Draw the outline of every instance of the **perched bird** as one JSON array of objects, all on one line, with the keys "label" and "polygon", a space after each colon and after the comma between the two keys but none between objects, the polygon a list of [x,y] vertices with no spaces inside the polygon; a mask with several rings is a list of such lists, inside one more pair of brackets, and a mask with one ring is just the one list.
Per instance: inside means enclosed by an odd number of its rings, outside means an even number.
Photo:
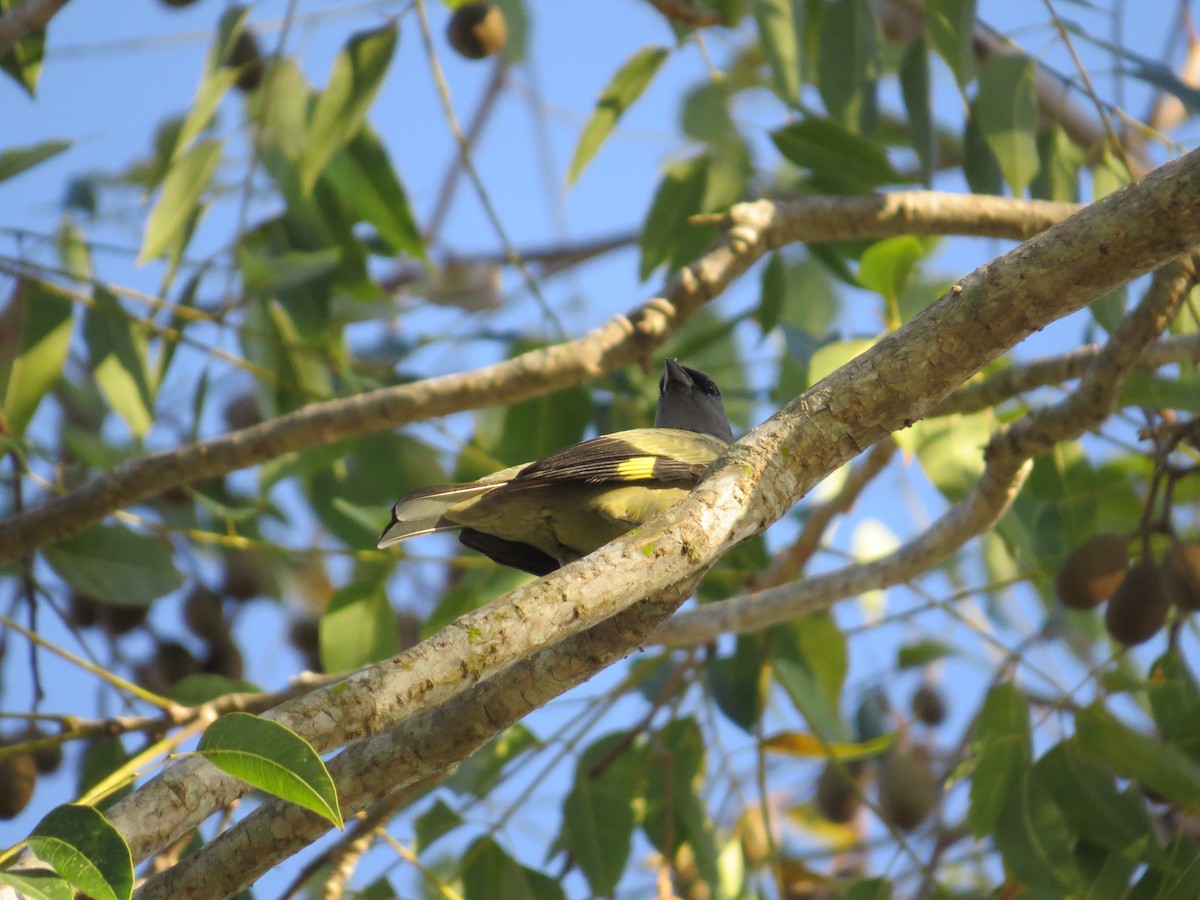
[{"label": "perched bird", "polygon": [[707,374],[667,358],[654,427],[617,432],[572,445],[541,460],[505,469],[471,483],[428,487],[407,494],[394,504],[391,520],[377,544],[381,549],[415,536],[458,529],[460,542],[499,563],[540,576],[582,557],[683,499],[733,437],[719,388]]}]

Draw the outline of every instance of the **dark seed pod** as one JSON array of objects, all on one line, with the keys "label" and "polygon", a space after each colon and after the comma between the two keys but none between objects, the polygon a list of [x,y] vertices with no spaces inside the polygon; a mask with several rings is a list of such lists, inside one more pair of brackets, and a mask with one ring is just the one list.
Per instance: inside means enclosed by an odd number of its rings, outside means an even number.
[{"label": "dark seed pod", "polygon": [[[826,763],[818,777],[814,802],[819,814],[827,820],[839,824],[846,824],[854,818],[861,804],[861,794],[863,766],[860,761],[850,761],[841,766],[835,766],[832,762]],[[848,780],[847,776],[853,776],[854,781]]]},{"label": "dark seed pod", "polygon": [[246,391],[230,399],[224,408],[223,415],[226,426],[229,431],[233,431],[251,427],[262,422],[262,417],[255,394],[251,391]]},{"label": "dark seed pod", "polygon": [[1153,637],[1165,624],[1170,604],[1170,597],[1162,571],[1152,560],[1143,560],[1130,569],[1108,603],[1105,615],[1105,625],[1110,635],[1117,641],[1126,646],[1134,646],[1143,643]]},{"label": "dark seed pod", "polygon": [[222,589],[222,593],[240,602],[271,593],[274,589],[274,580],[269,561],[259,552],[252,550],[232,550],[226,555]]},{"label": "dark seed pod", "polygon": [[452,48],[466,59],[477,60],[492,55],[503,47],[507,38],[507,25],[502,11],[492,4],[483,2],[465,3],[455,10],[448,25],[447,38]]},{"label": "dark seed pod", "polygon": [[15,818],[28,804],[35,788],[38,771],[36,762],[31,754],[21,754],[0,758],[0,819],[9,820]]},{"label": "dark seed pod", "polygon": [[[53,773],[61,766],[63,759],[63,743],[57,742],[32,751],[30,754],[34,760],[38,773],[44,775]],[[19,739],[23,742],[30,742],[42,740],[50,735],[35,726],[31,726]]]},{"label": "dark seed pod", "polygon": [[202,668],[202,672],[214,674],[233,680],[241,680],[244,675],[244,661],[241,651],[231,637],[227,636],[210,644],[209,652],[204,661]]},{"label": "dark seed pod", "polygon": [[200,664],[186,647],[175,641],[165,641],[159,644],[157,652],[151,659],[137,666],[135,670],[140,682],[153,691],[165,693],[185,677],[200,672]]},{"label": "dark seed pod", "polygon": [[171,8],[183,8],[195,4],[199,0],[161,0],[162,5]]},{"label": "dark seed pod", "polygon": [[938,777],[934,770],[929,749],[922,745],[912,745],[902,740],[892,746],[881,762],[877,778],[880,813],[886,822],[900,831],[911,832],[920,826],[928,817],[937,802],[939,795]]},{"label": "dark seed pod", "polygon": [[1200,542],[1192,541],[1174,545],[1164,558],[1163,565],[1163,574],[1170,597],[1177,607],[1188,612],[1200,611]]},{"label": "dark seed pod", "polygon": [[90,628],[98,623],[100,603],[90,596],[73,590],[68,599],[68,609],[67,618],[69,623],[77,628]]},{"label": "dark seed pod", "polygon": [[193,634],[211,644],[227,639],[229,635],[229,625],[226,619],[221,597],[207,587],[197,586],[186,597],[183,608],[183,619],[189,629]]},{"label": "dark seed pod", "polygon": [[113,636],[118,636],[126,634],[144,624],[149,611],[149,606],[121,606],[110,604],[104,604],[99,607],[98,614],[99,622],[106,632]]},{"label": "dark seed pod", "polygon": [[235,86],[244,93],[251,93],[261,85],[265,71],[265,63],[253,32],[244,28],[237,36],[222,63],[225,67],[239,70]]},{"label": "dark seed pod", "polygon": [[293,620],[289,626],[288,632],[289,640],[304,658],[306,667],[312,672],[321,672],[319,648],[319,619],[311,617],[304,617]]},{"label": "dark seed pod", "polygon": [[1127,538],[1111,533],[1100,533],[1084,541],[1067,556],[1058,570],[1055,581],[1056,593],[1063,605],[1071,609],[1080,610],[1093,609],[1111,597],[1124,577],[1129,565]]},{"label": "dark seed pod", "polygon": [[946,701],[941,691],[934,685],[924,681],[914,693],[910,701],[911,710],[915,719],[929,726],[939,726],[945,719],[947,711]]}]

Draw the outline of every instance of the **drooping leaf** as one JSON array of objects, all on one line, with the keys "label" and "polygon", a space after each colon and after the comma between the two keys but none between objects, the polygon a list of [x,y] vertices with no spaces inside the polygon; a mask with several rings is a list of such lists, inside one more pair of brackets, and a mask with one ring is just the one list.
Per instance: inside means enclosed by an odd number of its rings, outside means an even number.
[{"label": "drooping leaf", "polygon": [[993,839],[1003,858],[1006,869],[1020,882],[1032,888],[1062,896],[1077,894],[1083,888],[1084,879],[1071,852],[1075,835],[1043,783],[1027,770],[1008,788],[1000,814],[995,824]]},{"label": "drooping leaf", "polygon": [[462,871],[463,893],[464,900],[481,900],[498,897],[514,900],[564,900],[565,896],[562,888],[556,880],[543,873],[518,863],[492,837],[482,837],[466,850],[463,856],[465,863]]},{"label": "drooping leaf", "polygon": [[15,305],[11,313],[19,319],[17,346],[6,373],[0,373],[0,381],[7,375],[3,406],[9,429],[15,434],[22,434],[44,396],[60,378],[68,353],[73,323],[74,308],[71,301],[47,289],[40,282],[23,280],[15,288],[10,302]]},{"label": "drooping leaf", "polygon": [[92,807],[74,804],[65,804],[55,808],[39,821],[27,839],[30,848],[77,889],[99,900],[130,900],[135,879],[130,848],[121,835],[108,821],[100,811]]},{"label": "drooping leaf", "polygon": [[938,160],[938,138],[933,118],[929,64],[929,48],[923,39],[913,43],[905,53],[900,66],[899,75],[902,96],[907,114],[912,145],[919,161],[921,182],[930,188]]},{"label": "drooping leaf", "polygon": [[163,182],[160,194],[148,217],[139,258],[140,263],[161,257],[194,218],[197,205],[210,181],[222,154],[223,142],[215,139],[200,140],[171,162]]},{"label": "drooping leaf", "polygon": [[820,28],[820,47],[817,70],[817,85],[830,117],[853,133],[868,133],[874,130],[877,113],[876,83],[879,75],[879,64],[876,37],[876,18],[868,0],[840,0],[827,4]]},{"label": "drooping leaf", "polygon": [[335,59],[325,90],[319,94],[306,134],[299,169],[301,186],[304,193],[310,193],[327,164],[337,151],[348,144],[363,124],[368,110],[384,78],[398,39],[398,25],[394,20],[383,27],[353,35]]},{"label": "drooping leaf", "polygon": [[810,170],[823,187],[845,193],[857,193],[887,184],[902,182],[904,178],[891,164],[882,145],[868,138],[853,133],[832,120],[809,116],[803,120],[786,126],[771,133],[772,141],[783,156],[798,167]]},{"label": "drooping leaf", "polygon": [[349,584],[335,591],[321,619],[319,636],[320,656],[323,670],[329,672],[346,672],[390,657],[399,651],[399,645],[395,614],[388,600],[384,580],[377,578],[357,578]]},{"label": "drooping leaf", "polygon": [[1040,167],[1036,136],[1038,113],[1035,80],[1036,62],[1022,55],[993,55],[982,67],[979,74],[979,90],[973,106],[980,130],[994,154],[1014,197],[1021,197]]},{"label": "drooping leaf", "polygon": [[298,804],[329,820],[339,829],[343,827],[335,785],[320,757],[307,741],[280,723],[247,713],[231,712],[220,717],[206,727],[196,751],[218,768],[266,792]]},{"label": "drooping leaf", "polygon": [[759,35],[759,42],[770,69],[775,92],[788,104],[795,105],[799,100],[801,87],[805,13],[805,4],[799,0],[753,0],[753,12]]},{"label": "drooping leaf", "polygon": [[115,296],[102,288],[93,291],[93,304],[85,313],[83,328],[94,379],[111,408],[123,419],[135,437],[142,438],[154,422],[154,391],[149,372],[147,341],[144,332],[137,327]]},{"label": "drooping leaf", "polygon": [[8,885],[28,900],[73,900],[77,896],[76,891],[67,880],[51,870],[39,869],[24,869],[19,871],[7,870],[0,870],[0,884]]},{"label": "drooping leaf", "polygon": [[238,69],[223,65],[243,28],[249,12],[247,7],[232,5],[224,12],[218,26],[214,42],[207,55],[204,71],[191,106],[181,125],[175,145],[175,156],[181,152],[209,126],[221,101],[239,78]]},{"label": "drooping leaf", "polygon": [[448,833],[464,823],[464,819],[442,799],[438,799],[430,808],[416,818],[415,823],[415,829],[418,849],[424,851],[440,837]]},{"label": "drooping leaf", "polygon": [[977,718],[973,744],[976,760],[970,788],[970,805],[966,817],[975,836],[990,834],[996,826],[1010,797],[1027,782],[1031,759],[1029,710],[1027,700],[1012,683],[1003,683],[993,688],[986,697]]},{"label": "drooping leaf", "polygon": [[584,127],[577,144],[567,174],[567,185],[573,184],[628,108],[641,96],[669,54],[669,50],[665,47],[651,46],[640,49],[625,62],[602,91],[595,108]]},{"label": "drooping leaf", "polygon": [[12,148],[0,152],[0,183],[16,175],[64,152],[73,144],[69,140],[50,140],[24,147]]},{"label": "drooping leaf", "polygon": [[947,64],[953,74],[960,89],[965,88],[974,76],[974,31],[976,15],[976,0],[927,0],[924,7],[926,35],[931,45]]},{"label": "drooping leaf", "polygon": [[638,275],[643,281],[659,266],[676,257],[679,244],[687,239],[688,217],[701,211],[708,174],[708,156],[702,155],[676,163],[669,167],[658,187],[642,227],[640,242],[642,254]]},{"label": "drooping leaf", "polygon": [[[35,94],[36,85],[39,78],[44,54],[46,28],[39,28],[30,31],[16,40],[8,51],[0,55],[0,69],[9,74],[32,98]],[[26,0],[0,0],[0,14],[8,14],[16,7],[21,6]]]},{"label": "drooping leaf", "polygon": [[47,561],[60,577],[79,592],[117,606],[144,606],[182,586],[184,579],[174,564],[171,544],[160,538],[138,534],[120,526],[99,524],[44,548],[43,552]]}]

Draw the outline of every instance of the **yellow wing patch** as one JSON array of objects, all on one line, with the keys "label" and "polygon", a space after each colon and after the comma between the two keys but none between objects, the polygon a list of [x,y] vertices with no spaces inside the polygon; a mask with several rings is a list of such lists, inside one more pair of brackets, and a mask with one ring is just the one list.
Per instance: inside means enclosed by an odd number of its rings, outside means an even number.
[{"label": "yellow wing patch", "polygon": [[653,478],[655,464],[658,457],[650,456],[639,456],[623,460],[617,464],[617,476],[623,480],[647,480]]}]

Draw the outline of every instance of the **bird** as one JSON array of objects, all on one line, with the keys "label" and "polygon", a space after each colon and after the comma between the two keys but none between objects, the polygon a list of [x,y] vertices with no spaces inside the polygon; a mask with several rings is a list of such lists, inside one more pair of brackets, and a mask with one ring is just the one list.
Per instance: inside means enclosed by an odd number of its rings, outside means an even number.
[{"label": "bird", "polygon": [[419,535],[458,530],[459,542],[496,562],[540,577],[586,555],[683,499],[734,437],[718,385],[706,373],[668,357],[662,377],[654,427],[616,432],[576,443],[535,462],[510,467],[469,483],[425,487],[406,494],[393,505],[391,520],[377,542],[380,550]]}]

